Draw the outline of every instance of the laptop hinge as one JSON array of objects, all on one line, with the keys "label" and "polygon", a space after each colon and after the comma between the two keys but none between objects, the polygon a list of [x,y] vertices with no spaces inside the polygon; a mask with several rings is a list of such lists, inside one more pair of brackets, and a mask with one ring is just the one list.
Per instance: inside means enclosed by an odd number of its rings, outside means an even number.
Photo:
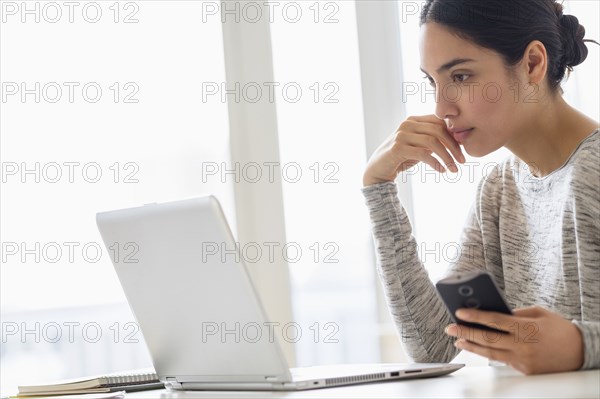
[{"label": "laptop hinge", "polygon": [[165,382],[166,387],[174,389],[182,389],[182,384],[177,381],[176,377],[166,377],[164,382]]}]

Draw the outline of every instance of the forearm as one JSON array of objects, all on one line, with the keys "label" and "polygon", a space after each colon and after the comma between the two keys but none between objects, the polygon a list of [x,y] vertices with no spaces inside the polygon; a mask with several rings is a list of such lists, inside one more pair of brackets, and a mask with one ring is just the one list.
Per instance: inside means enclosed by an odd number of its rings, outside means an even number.
[{"label": "forearm", "polygon": [[392,182],[370,185],[362,189],[370,214],[377,259],[377,269],[382,282],[385,297],[404,346],[410,357],[419,362],[450,362],[459,351],[453,346],[453,340],[443,333],[443,329],[452,321],[444,305],[439,298],[431,281],[418,256],[417,247],[408,218],[397,197],[397,186]]}]

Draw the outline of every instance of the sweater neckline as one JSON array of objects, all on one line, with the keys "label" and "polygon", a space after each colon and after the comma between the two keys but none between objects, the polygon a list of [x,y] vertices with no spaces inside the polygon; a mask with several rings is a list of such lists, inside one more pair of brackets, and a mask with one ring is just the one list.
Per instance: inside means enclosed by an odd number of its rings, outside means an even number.
[{"label": "sweater neckline", "polygon": [[536,176],[532,174],[530,168],[520,159],[520,163],[525,166],[525,171],[527,175],[527,181],[541,182],[548,181],[554,176],[564,169],[571,161],[576,154],[581,148],[586,143],[595,137],[600,132],[600,128],[595,128],[592,132],[579,142],[579,143],[561,166],[554,170],[546,176],[540,177]]}]

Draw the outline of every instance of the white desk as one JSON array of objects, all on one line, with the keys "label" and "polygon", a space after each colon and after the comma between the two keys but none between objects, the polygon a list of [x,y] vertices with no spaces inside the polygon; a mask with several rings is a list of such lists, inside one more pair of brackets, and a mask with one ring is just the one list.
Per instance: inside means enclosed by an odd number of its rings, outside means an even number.
[{"label": "white desk", "polygon": [[193,391],[177,392],[164,389],[151,391],[133,392],[126,395],[126,399],[141,398],[145,399],[174,398],[180,399],[203,398],[375,398],[441,398],[464,397],[470,398],[501,397],[531,398],[535,397],[578,398],[600,398],[600,370],[583,371],[532,376],[525,376],[508,367],[486,367],[466,367],[446,376],[433,378],[365,384],[335,388],[329,388],[295,392],[247,391]]}]

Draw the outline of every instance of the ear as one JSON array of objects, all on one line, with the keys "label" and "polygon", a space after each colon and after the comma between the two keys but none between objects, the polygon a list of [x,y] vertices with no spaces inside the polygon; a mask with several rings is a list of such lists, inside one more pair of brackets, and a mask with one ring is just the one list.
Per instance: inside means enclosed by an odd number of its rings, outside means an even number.
[{"label": "ear", "polygon": [[541,85],[544,80],[547,70],[547,53],[544,45],[538,40],[533,40],[527,47],[524,52],[522,63],[524,70],[523,72],[526,74],[527,82],[534,84]]}]

